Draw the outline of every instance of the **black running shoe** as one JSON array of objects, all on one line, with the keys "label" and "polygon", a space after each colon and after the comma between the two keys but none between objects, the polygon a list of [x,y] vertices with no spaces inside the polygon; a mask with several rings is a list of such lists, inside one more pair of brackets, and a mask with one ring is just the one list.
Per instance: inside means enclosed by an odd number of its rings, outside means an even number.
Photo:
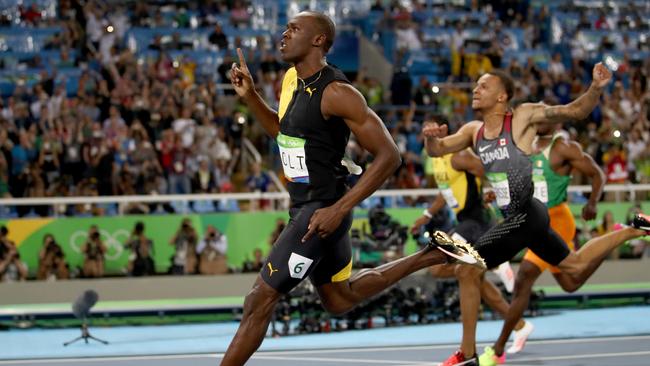
[{"label": "black running shoe", "polygon": [[640,214],[636,214],[633,221],[632,226],[638,229],[646,231],[646,235],[650,235],[650,216],[644,214],[638,213]]},{"label": "black running shoe", "polygon": [[484,260],[476,250],[469,244],[465,242],[453,239],[448,235],[440,230],[433,233],[433,234],[428,244],[429,247],[438,249],[447,255],[462,263],[473,265],[486,270],[486,265]]}]

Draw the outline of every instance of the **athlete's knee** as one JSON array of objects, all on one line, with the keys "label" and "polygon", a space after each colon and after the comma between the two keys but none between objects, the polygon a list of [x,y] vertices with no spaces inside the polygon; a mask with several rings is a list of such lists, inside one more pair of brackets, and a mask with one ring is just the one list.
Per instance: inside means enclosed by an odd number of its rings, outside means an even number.
[{"label": "athlete's knee", "polygon": [[471,281],[478,282],[482,277],[485,271],[475,266],[465,265],[458,265],[455,270],[455,274],[458,280],[462,282],[467,281]]},{"label": "athlete's knee", "polygon": [[572,283],[560,283],[561,288],[566,292],[569,293],[573,293],[577,291],[577,290],[582,286],[574,282],[570,282]]},{"label": "athlete's knee", "polygon": [[[325,284],[318,287],[318,291],[322,306],[329,313],[337,316],[342,315],[353,309],[354,306],[364,299],[354,291],[354,284],[352,280],[349,281],[338,282]],[[365,272],[370,274],[372,270]],[[357,275],[361,274],[362,270]]]},{"label": "athlete's knee", "polygon": [[331,314],[335,316],[339,316],[343,315],[353,309],[354,305],[353,303],[339,298],[337,299],[322,299],[322,305],[325,310]]},{"label": "athlete's knee", "polygon": [[570,252],[568,256],[560,262],[557,266],[563,273],[575,279],[579,278],[581,274],[587,269],[588,263],[578,253],[574,252]]},{"label": "athlete's knee", "polygon": [[271,317],[277,302],[282,294],[262,281],[257,281],[249,292],[245,297],[243,311],[243,315],[244,319],[249,319],[253,321],[262,321]]},{"label": "athlete's knee", "polygon": [[561,273],[555,274],[554,275],[556,281],[564,291],[568,293],[572,293],[576,291],[580,288],[582,284],[576,281],[572,277],[560,272]]}]

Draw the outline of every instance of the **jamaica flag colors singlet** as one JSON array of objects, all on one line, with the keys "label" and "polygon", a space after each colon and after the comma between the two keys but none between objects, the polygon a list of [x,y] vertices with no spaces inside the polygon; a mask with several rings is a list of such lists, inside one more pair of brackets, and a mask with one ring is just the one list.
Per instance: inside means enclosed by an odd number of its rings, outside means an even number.
[{"label": "jamaica flag colors singlet", "polygon": [[341,163],[350,134],[350,130],[341,117],[332,117],[328,120],[324,119],[321,112],[322,93],[328,84],[334,81],[349,83],[349,81],[341,71],[329,65],[304,80],[298,78],[295,68],[290,68],[284,76],[278,113],[280,121],[280,131],[276,140],[278,144],[285,177],[289,181],[288,188],[293,205],[313,201],[330,201],[339,199],[346,191],[345,181],[349,171]]}]

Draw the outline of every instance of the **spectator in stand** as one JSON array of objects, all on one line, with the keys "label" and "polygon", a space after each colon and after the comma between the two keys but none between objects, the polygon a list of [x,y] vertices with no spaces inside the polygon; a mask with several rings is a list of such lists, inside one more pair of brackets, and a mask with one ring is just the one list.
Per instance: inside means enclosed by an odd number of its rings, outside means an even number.
[{"label": "spectator in stand", "polygon": [[[20,130],[19,135],[19,143],[13,146],[11,150],[11,155],[12,159],[11,164],[11,173],[12,177],[16,177],[25,171],[29,167],[29,162],[33,161],[37,155],[37,151],[34,147],[28,133],[24,130]],[[18,196],[15,193],[14,196]]]},{"label": "spectator in stand", "polygon": [[227,36],[223,32],[221,25],[217,23],[214,26],[212,33],[211,32],[208,39],[210,43],[216,46],[221,50],[225,50],[229,48]]},{"label": "spectator in stand", "polygon": [[[219,75],[219,79],[221,83],[230,83],[230,72],[232,64],[235,60],[230,52],[226,52],[224,56],[223,62],[217,68],[217,72]],[[235,90],[227,89],[223,91],[225,95],[235,95]]]},{"label": "spectator in stand", "polygon": [[397,49],[406,49],[410,51],[418,50],[422,49],[422,43],[418,31],[417,24],[412,21],[410,13],[403,8],[396,17],[397,22],[395,31],[397,39],[396,43]]},{"label": "spectator in stand", "polygon": [[175,135],[175,144],[171,151],[171,158],[170,165],[168,168],[167,174],[169,185],[169,194],[184,194],[191,193],[191,180],[188,169],[189,150],[183,144],[181,135]]},{"label": "spectator in stand", "polygon": [[555,53],[553,56],[552,60],[550,62],[548,67],[548,71],[552,78],[555,80],[559,79],[560,77],[566,73],[566,70],[562,61],[562,58],[560,53]]},{"label": "spectator in stand", "polygon": [[222,233],[212,225],[208,225],[206,231],[205,236],[199,243],[196,250],[199,257],[199,273],[212,275],[217,274],[225,274],[228,272],[227,257],[226,255],[228,246],[226,235]]},{"label": "spectator in stand", "polygon": [[606,17],[605,12],[601,11],[598,18],[595,22],[594,27],[594,29],[599,30],[609,30],[610,26]]},{"label": "spectator in stand", "polygon": [[36,1],[29,6],[26,10],[23,5],[19,5],[18,9],[19,9],[21,20],[27,24],[36,26],[41,20],[41,12],[38,8]]},{"label": "spectator in stand", "polygon": [[[25,184],[24,197],[37,198],[41,198],[46,196],[46,184],[42,176],[42,172],[37,163],[31,163],[29,168],[25,172],[25,177],[26,179]],[[27,210],[33,209],[33,213],[42,217],[48,216],[49,212],[49,206],[45,205],[37,205],[33,206],[18,206],[18,214],[22,217],[30,212]]]},{"label": "spectator in stand", "polygon": [[[4,154],[0,152],[0,198],[10,198],[11,196],[10,188],[9,183],[9,169],[7,161]],[[4,211],[0,210],[0,214]]]},{"label": "spectator in stand", "polygon": [[589,30],[593,27],[587,16],[587,12],[581,12],[580,14],[580,18],[577,26],[577,30]]},{"label": "spectator in stand", "polygon": [[621,147],[618,143],[614,143],[611,147],[603,156],[603,162],[606,168],[605,170],[608,184],[620,184],[628,182],[627,159],[624,151],[622,151]]},{"label": "spectator in stand", "polygon": [[207,157],[201,155],[198,160],[199,160],[199,167],[193,177],[192,182],[192,193],[218,193],[219,190],[213,172],[210,168],[210,163]]},{"label": "spectator in stand", "polygon": [[381,0],[375,0],[375,1],[371,7],[371,11],[374,11],[383,12],[384,8],[383,1]]},{"label": "spectator in stand", "polygon": [[627,169],[629,177],[632,182],[638,182],[640,175],[637,175],[637,166],[638,162],[648,148],[647,142],[642,140],[641,136],[641,132],[637,129],[632,129],[628,135],[628,139],[625,143],[625,147],[626,153],[628,160]]},{"label": "spectator in stand", "polygon": [[103,277],[104,273],[105,257],[107,249],[101,238],[99,230],[96,225],[92,225],[89,230],[87,239],[81,248],[81,252],[84,257],[82,272],[85,278],[98,278]]},{"label": "spectator in stand", "polygon": [[[425,76],[420,76],[419,83],[415,91],[413,99],[417,107],[433,106],[435,102],[435,96],[432,90],[432,86],[430,80]],[[416,112],[416,116],[419,117],[419,121],[422,121],[422,117],[424,116],[424,112]]]},{"label": "spectator in stand", "polygon": [[193,49],[193,45],[191,42],[183,40],[179,32],[174,32],[170,41],[165,45],[165,49],[168,50],[189,50]]},{"label": "spectator in stand", "polygon": [[[255,162],[251,164],[251,171],[250,175],[246,179],[246,187],[249,192],[267,192],[271,183],[271,179],[267,173],[263,171],[259,162]],[[259,200],[252,200],[253,209],[266,209],[270,207],[270,200],[266,199]]]},{"label": "spectator in stand", "polygon": [[412,93],[411,94],[412,86],[412,81],[408,72],[406,68],[398,68],[393,75],[391,83],[391,103],[394,105],[410,105]]},{"label": "spectator in stand", "polygon": [[42,280],[52,280],[69,279],[69,269],[65,259],[65,255],[60,245],[55,240],[53,235],[48,233],[43,237],[43,246],[39,254],[39,261],[37,275],[37,279]]},{"label": "spectator in stand", "polygon": [[246,4],[241,0],[235,0],[232,7],[230,11],[230,20],[232,25],[239,28],[245,28],[249,25],[250,19],[250,15],[248,12]]},{"label": "spectator in stand", "polygon": [[451,36],[451,42],[450,44],[452,52],[457,52],[464,47],[465,41],[467,37],[463,28],[462,22],[458,21],[455,24],[454,31]]},{"label": "spectator in stand", "polygon": [[38,164],[45,179],[45,183],[48,187],[53,184],[60,174],[60,164],[59,157],[62,152],[62,146],[54,137],[52,131],[46,131],[44,134],[39,156],[38,160]]}]

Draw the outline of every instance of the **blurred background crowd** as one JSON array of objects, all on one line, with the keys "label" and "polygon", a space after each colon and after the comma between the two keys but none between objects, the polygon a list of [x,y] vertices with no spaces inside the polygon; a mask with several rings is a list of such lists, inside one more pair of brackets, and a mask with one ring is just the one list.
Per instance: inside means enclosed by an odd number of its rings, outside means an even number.
[{"label": "blurred background crowd", "polygon": [[[282,191],[282,177],[275,142],[267,137],[229,86],[229,71],[237,47],[242,47],[259,91],[272,107],[277,105],[284,69],[276,48],[287,19],[311,3],[307,1],[279,0],[129,1],[93,0],[0,0],[0,197],[47,197],[250,192]],[[563,129],[603,166],[608,183],[650,183],[650,96],[647,79],[650,74],[650,4],[646,1],[604,2],[600,1],[480,0],[335,0],[318,2],[316,10],[325,11],[335,19],[344,44],[344,31],[369,41],[392,67],[388,75],[382,75],[354,54],[345,72],[382,119],[397,142],[404,162],[383,189],[431,187],[431,164],[424,153],[420,131],[424,121],[448,122],[452,130],[475,117],[470,107],[472,83],[483,73],[499,67],[516,79],[514,105],[522,102],[569,103],[588,88],[594,63],[602,61],[614,72],[614,79],[589,119],[565,125]],[[276,209],[272,202],[258,201],[247,203],[224,200],[191,202],[186,206],[157,203],[91,204],[0,207],[0,218],[61,215],[89,216],[125,213],[203,212]],[[372,161],[352,138],[346,154],[363,168]],[[394,203],[400,206],[421,205],[425,199],[402,197]],[[573,176],[574,184],[585,183],[581,176]],[[572,195],[573,202],[582,202],[582,195]]]}]

